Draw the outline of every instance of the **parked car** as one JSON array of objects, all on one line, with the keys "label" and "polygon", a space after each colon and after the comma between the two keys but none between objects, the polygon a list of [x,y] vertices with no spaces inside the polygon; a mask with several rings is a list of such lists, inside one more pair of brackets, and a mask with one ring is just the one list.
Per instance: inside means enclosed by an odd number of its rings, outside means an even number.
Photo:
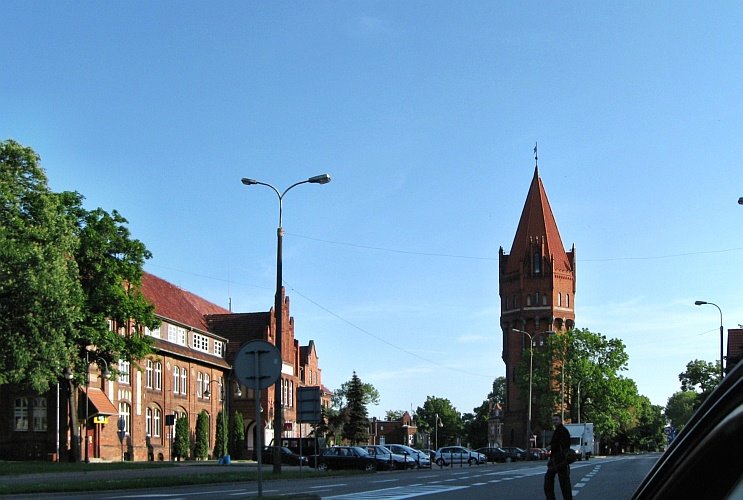
[{"label": "parked car", "polygon": [[516,447],[500,447],[508,454],[512,461],[526,460],[526,451],[520,448]]},{"label": "parked car", "polygon": [[508,462],[512,461],[508,453],[504,450],[498,447],[483,447],[476,450],[475,451],[484,455],[485,455],[489,462]]},{"label": "parked car", "polygon": [[483,464],[487,463],[487,459],[485,455],[461,446],[440,447],[435,456],[435,463],[440,466],[446,466],[450,464],[461,464],[466,463],[470,465],[477,464]]},{"label": "parked car", "polygon": [[416,467],[415,461],[412,457],[394,453],[390,449],[385,446],[379,445],[368,445],[363,448],[371,455],[380,460],[386,461],[390,465],[390,469],[394,468],[400,470],[411,469]]},{"label": "parked car", "polygon": [[[293,465],[297,466],[301,464],[302,466],[308,465],[308,461],[307,457],[296,454],[286,447],[280,447],[281,463],[285,465]],[[273,464],[273,458],[275,447],[273,446],[264,446],[261,458],[263,464]],[[254,452],[254,459],[256,458]]]},{"label": "parked car", "polygon": [[430,456],[424,452],[405,445],[395,444],[386,444],[385,446],[394,453],[412,458],[415,463],[417,468],[431,468],[431,463]]},{"label": "parked car", "polygon": [[[387,469],[387,463],[380,464],[376,458],[372,456],[364,449],[358,446],[335,446],[323,449],[317,457],[317,466],[317,470],[343,469],[358,469],[370,472],[376,471],[378,468]],[[312,457],[309,464],[314,465],[314,457]]]},{"label": "parked car", "polygon": [[436,450],[430,449],[422,449],[421,451],[428,454],[429,458],[432,463],[436,462],[435,461]]},{"label": "parked car", "polygon": [[533,460],[546,460],[548,457],[548,451],[544,448],[536,448],[536,447],[530,449],[531,455],[530,459]]}]

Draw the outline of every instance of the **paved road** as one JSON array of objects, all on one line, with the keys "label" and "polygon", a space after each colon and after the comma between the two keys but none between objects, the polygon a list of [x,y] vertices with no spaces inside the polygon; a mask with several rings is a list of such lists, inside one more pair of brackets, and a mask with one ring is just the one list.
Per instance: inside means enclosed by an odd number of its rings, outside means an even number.
[{"label": "paved road", "polygon": [[[307,469],[307,478],[302,480],[271,479],[263,482],[263,496],[305,495],[309,497],[339,500],[399,500],[423,496],[430,500],[449,500],[454,496],[470,499],[533,499],[544,498],[542,487],[546,462],[526,462],[522,463],[459,467],[427,470],[405,471],[330,477]],[[574,496],[578,499],[624,500],[629,499],[637,486],[658,458],[659,454],[597,458],[573,464],[571,475]],[[50,498],[146,499],[243,498],[258,495],[257,482],[210,484],[140,490],[124,490],[81,494],[24,496],[19,498]],[[178,473],[183,474],[193,470],[186,466],[182,468],[147,470],[148,474]],[[207,467],[200,467],[198,472],[209,470],[226,469],[212,465]],[[141,476],[142,470],[126,471],[126,473]],[[91,481],[96,473],[82,473]],[[234,472],[234,464],[225,468]]]}]

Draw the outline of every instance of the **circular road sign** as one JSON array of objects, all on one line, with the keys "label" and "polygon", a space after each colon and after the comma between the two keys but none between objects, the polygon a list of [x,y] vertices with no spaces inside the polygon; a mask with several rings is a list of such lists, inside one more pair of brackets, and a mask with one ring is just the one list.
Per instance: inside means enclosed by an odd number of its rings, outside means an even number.
[{"label": "circular road sign", "polygon": [[236,356],[234,362],[233,367],[241,384],[253,389],[264,389],[269,387],[277,381],[281,373],[282,363],[280,354],[277,348],[272,344],[263,340],[253,340],[244,344]]}]

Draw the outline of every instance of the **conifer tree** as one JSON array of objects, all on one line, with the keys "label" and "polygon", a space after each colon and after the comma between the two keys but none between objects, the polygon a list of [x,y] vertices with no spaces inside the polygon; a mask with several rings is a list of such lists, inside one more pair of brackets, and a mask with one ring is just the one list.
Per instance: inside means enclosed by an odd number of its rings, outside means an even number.
[{"label": "conifer tree", "polygon": [[235,411],[233,416],[230,420],[229,437],[229,449],[230,455],[236,459],[243,459],[243,452],[245,445],[244,420],[242,416],[239,412]]},{"label": "conifer tree", "polygon": [[215,457],[221,458],[227,455],[227,444],[228,424],[226,416],[224,412],[220,411],[217,417],[216,426],[215,447],[212,455]]},{"label": "conifer tree", "polygon": [[194,454],[194,458],[198,460],[204,460],[208,458],[209,422],[209,417],[205,410],[202,410],[197,417],[195,437]]},{"label": "conifer tree", "polygon": [[180,460],[185,460],[189,457],[190,449],[190,434],[188,418],[187,416],[179,416],[176,421],[175,428],[175,439],[173,445],[173,455]]},{"label": "conifer tree", "polygon": [[369,433],[369,426],[367,409],[364,400],[364,394],[363,385],[360,379],[354,370],[348,389],[346,412],[347,420],[343,428],[343,437],[352,444],[365,443],[368,441]]}]

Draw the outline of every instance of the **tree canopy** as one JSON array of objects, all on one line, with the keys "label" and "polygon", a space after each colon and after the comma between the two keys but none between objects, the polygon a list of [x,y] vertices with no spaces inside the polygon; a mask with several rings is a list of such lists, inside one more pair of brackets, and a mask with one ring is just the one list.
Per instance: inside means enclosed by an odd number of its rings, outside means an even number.
[{"label": "tree canopy", "polygon": [[418,407],[416,411],[416,419],[419,431],[429,432],[433,441],[437,437],[438,443],[431,442],[433,446],[440,446],[452,445],[456,443],[458,437],[461,437],[463,430],[463,425],[462,418],[460,414],[448,399],[428,396],[422,407]]}]

